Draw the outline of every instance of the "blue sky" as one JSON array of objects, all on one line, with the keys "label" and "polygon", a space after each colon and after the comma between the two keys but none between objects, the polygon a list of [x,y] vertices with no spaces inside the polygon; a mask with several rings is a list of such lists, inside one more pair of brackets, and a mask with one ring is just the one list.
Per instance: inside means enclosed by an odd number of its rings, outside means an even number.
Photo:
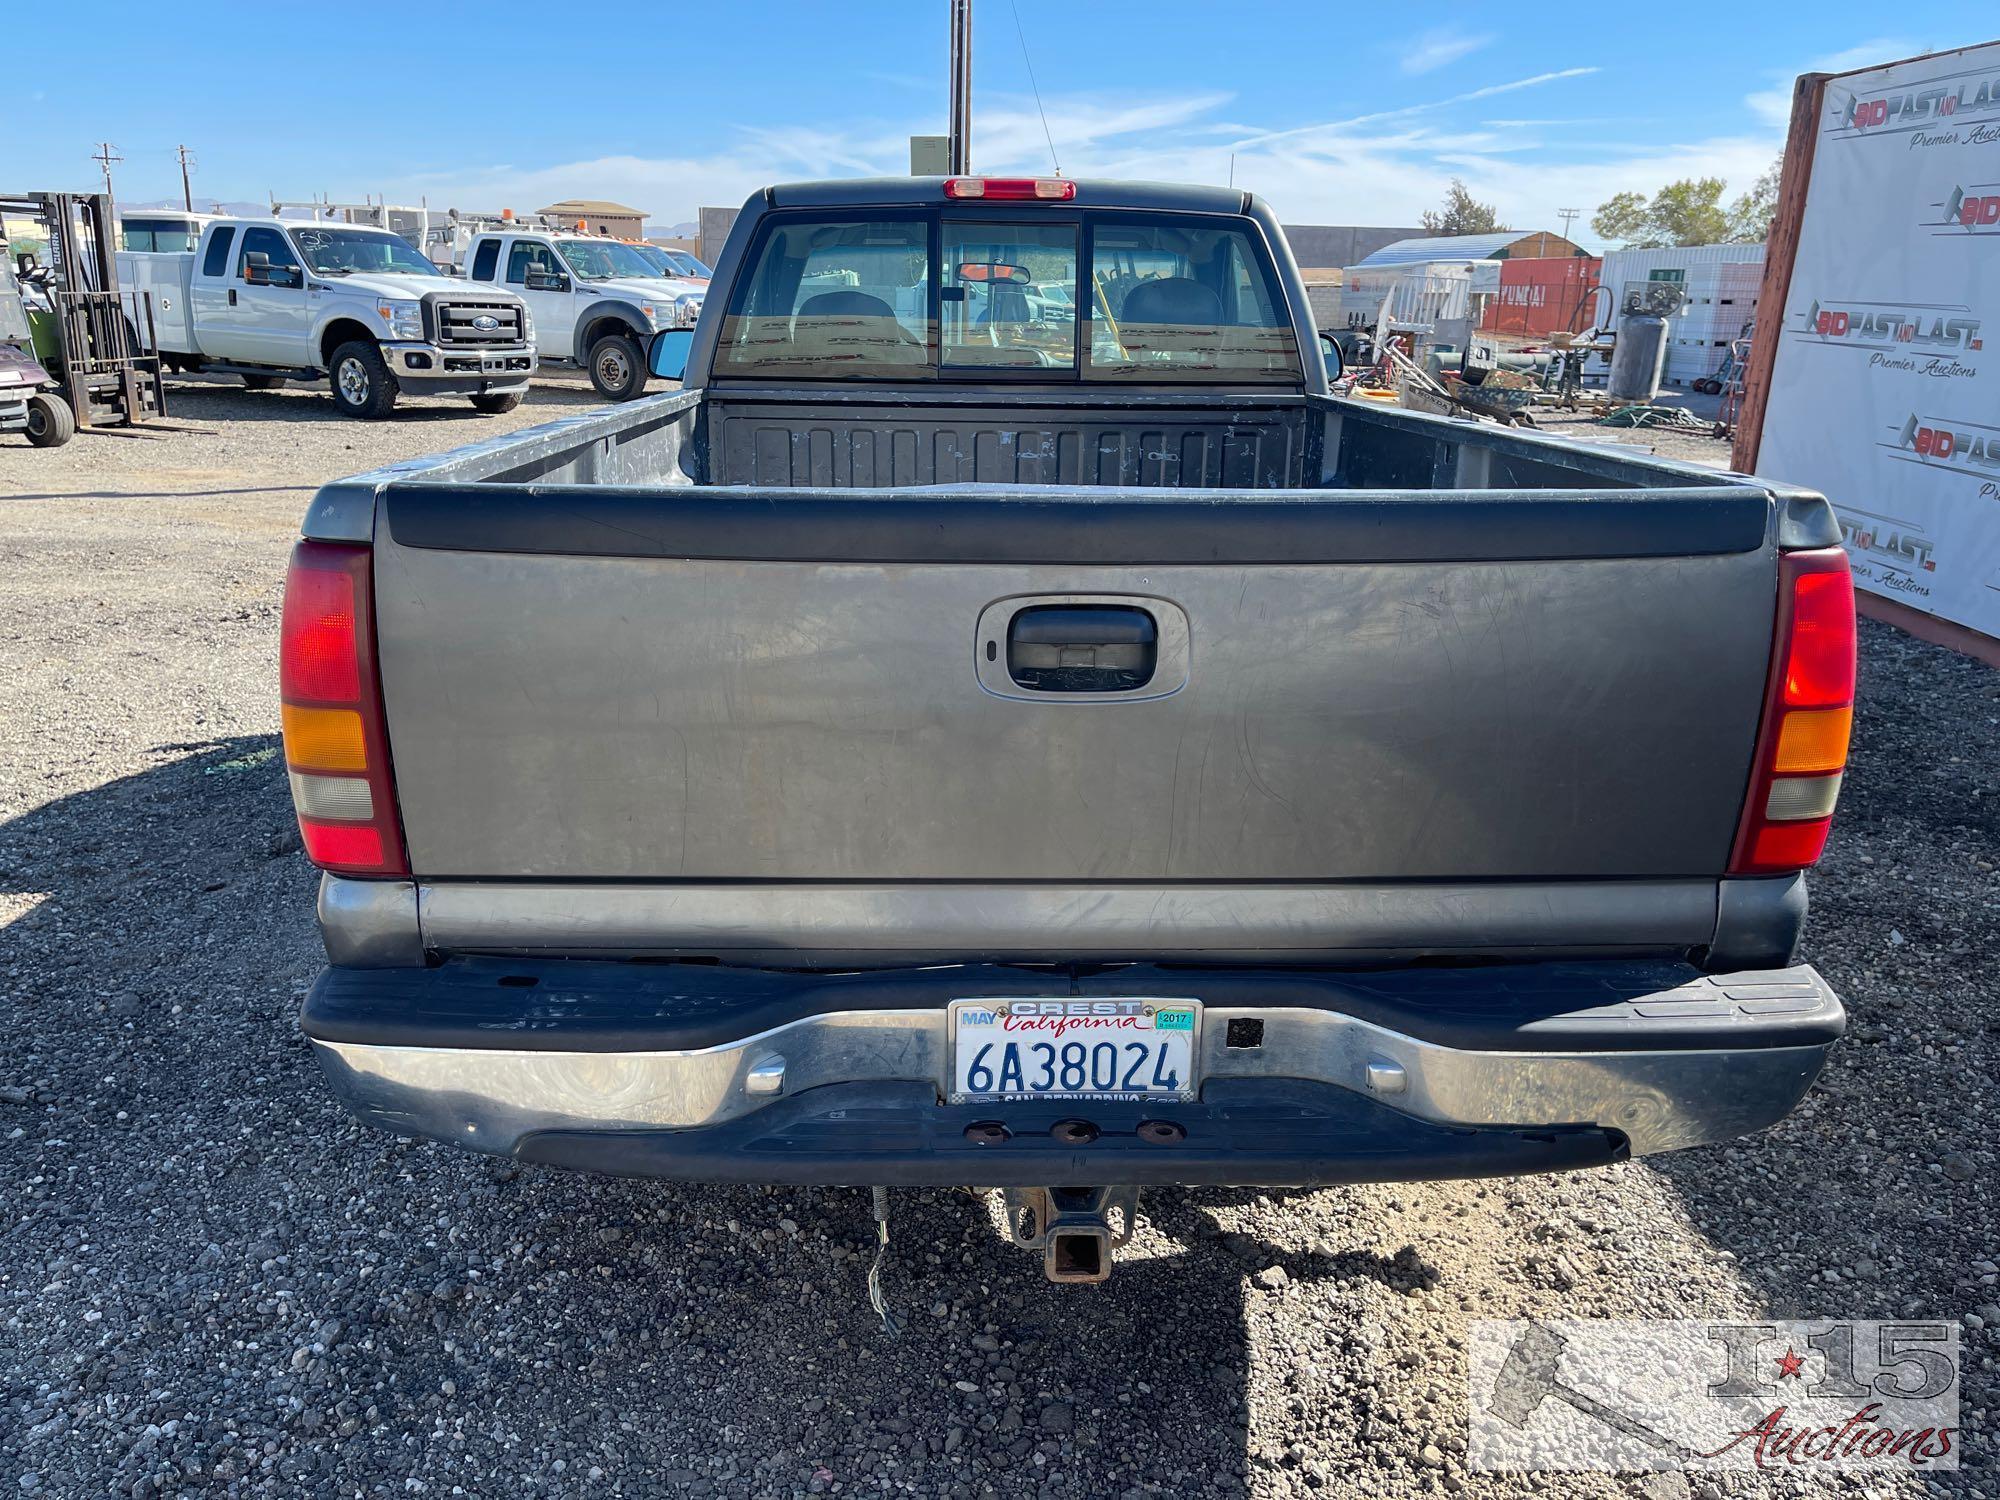
[{"label": "blue sky", "polygon": [[[530,209],[565,196],[613,197],[648,210],[657,225],[690,219],[700,204],[734,204],[765,181],[907,170],[907,135],[944,130],[948,0],[713,0],[640,6],[551,3],[227,4],[108,6],[89,20],[99,98],[47,83],[55,65],[17,69],[5,176],[30,187],[88,186],[99,179],[89,154],[106,138],[123,153],[116,188],[128,202],[179,195],[174,145],[195,150],[197,207],[207,200],[378,196],[441,207]],[[1861,66],[2000,35],[1992,5],[1940,0],[1900,8],[1850,2],[1673,8],[1565,4],[1372,6],[1256,0],[976,0],[974,168],[1048,171],[1051,155],[1030,89],[1016,7],[1063,170],[1074,174],[1227,181],[1262,192],[1287,222],[1411,224],[1457,174],[1520,228],[1555,227],[1558,207],[1592,209],[1612,193],[1694,174],[1719,174],[1740,192],[1769,164],[1781,143],[1792,76],[1805,69]],[[60,57],[68,10],[31,4],[7,21],[18,59]]]}]

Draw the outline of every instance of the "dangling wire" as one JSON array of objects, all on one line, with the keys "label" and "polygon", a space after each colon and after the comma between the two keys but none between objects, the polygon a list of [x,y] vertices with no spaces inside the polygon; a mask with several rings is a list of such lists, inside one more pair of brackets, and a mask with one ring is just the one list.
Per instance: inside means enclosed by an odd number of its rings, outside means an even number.
[{"label": "dangling wire", "polygon": [[1055,175],[1061,176],[1061,167],[1043,106],[1016,0],[1009,0],[1016,24],[1026,67],[1051,154]]},{"label": "dangling wire", "polygon": [[882,1290],[881,1275],[889,1241],[889,1201],[887,1188],[878,1186],[872,1189],[873,1209],[878,1231],[878,1246],[867,1277],[867,1283],[870,1306],[880,1318],[884,1334],[893,1336],[899,1331],[900,1322],[892,1316]]}]

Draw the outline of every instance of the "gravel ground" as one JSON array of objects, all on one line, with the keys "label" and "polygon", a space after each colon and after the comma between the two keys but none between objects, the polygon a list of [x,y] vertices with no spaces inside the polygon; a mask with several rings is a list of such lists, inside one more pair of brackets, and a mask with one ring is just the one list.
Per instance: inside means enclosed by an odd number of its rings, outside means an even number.
[{"label": "gravel ground", "polygon": [[[886,1286],[909,1326],[885,1340],[864,1300],[872,1228],[865,1194],[688,1188],[527,1170],[361,1129],[326,1097],[293,1019],[321,956],[277,752],[274,661],[283,558],[310,490],[323,479],[558,415],[588,394],[552,383],[509,418],[477,419],[459,402],[420,403],[389,425],[344,423],[320,394],[177,387],[174,416],[212,434],[81,438],[59,452],[0,449],[0,1491],[44,1495],[483,1495],[906,1493],[929,1495],[1643,1495],[1653,1500],[1752,1492],[1734,1479],[1484,1476],[1463,1468],[1465,1326],[1485,1316],[1903,1315],[1966,1317],[1965,1469],[1930,1482],[1931,1493],[1996,1496],[2000,1097],[2000,675],[1940,649],[1866,626],[1860,737],[1831,851],[1815,885],[1810,954],[1849,999],[1857,1027],[1797,1117],[1742,1144],[1568,1177],[1300,1193],[1162,1192],[1108,1287],[1057,1289],[962,1195],[898,1194]],[[1825,1493],[1918,1494],[1919,1480],[1885,1474]],[[1786,1475],[1769,1492],[1820,1493]]]}]

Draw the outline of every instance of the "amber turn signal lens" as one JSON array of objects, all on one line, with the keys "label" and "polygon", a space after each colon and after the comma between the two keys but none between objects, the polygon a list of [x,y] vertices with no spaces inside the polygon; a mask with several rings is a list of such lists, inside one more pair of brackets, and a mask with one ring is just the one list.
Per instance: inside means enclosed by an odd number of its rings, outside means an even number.
[{"label": "amber turn signal lens", "polygon": [[282,730],[287,762],[291,768],[303,771],[362,772],[367,770],[364,732],[360,713],[351,709],[313,708],[286,704],[282,706]]},{"label": "amber turn signal lens", "polygon": [[1845,767],[1852,724],[1852,707],[1815,710],[1789,710],[1782,719],[1772,769],[1775,774],[1815,773],[1836,771]]}]

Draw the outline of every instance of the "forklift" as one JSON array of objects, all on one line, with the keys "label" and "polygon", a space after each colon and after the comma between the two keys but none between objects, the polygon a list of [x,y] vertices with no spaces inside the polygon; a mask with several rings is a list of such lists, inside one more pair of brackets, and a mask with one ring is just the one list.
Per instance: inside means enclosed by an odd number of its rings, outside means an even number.
[{"label": "forklift", "polygon": [[24,431],[30,443],[38,447],[57,447],[68,441],[75,431],[74,416],[56,381],[38,359],[34,334],[12,261],[5,254],[4,230],[0,230],[0,432]]},{"label": "forklift", "polygon": [[165,414],[164,388],[149,294],[120,290],[117,270],[118,222],[109,193],[0,193],[0,226],[6,215],[38,221],[48,232],[46,265],[30,253],[12,254],[0,228],[0,252],[8,261],[7,287],[22,306],[33,359],[53,382],[70,419],[69,428],[134,427]]}]

